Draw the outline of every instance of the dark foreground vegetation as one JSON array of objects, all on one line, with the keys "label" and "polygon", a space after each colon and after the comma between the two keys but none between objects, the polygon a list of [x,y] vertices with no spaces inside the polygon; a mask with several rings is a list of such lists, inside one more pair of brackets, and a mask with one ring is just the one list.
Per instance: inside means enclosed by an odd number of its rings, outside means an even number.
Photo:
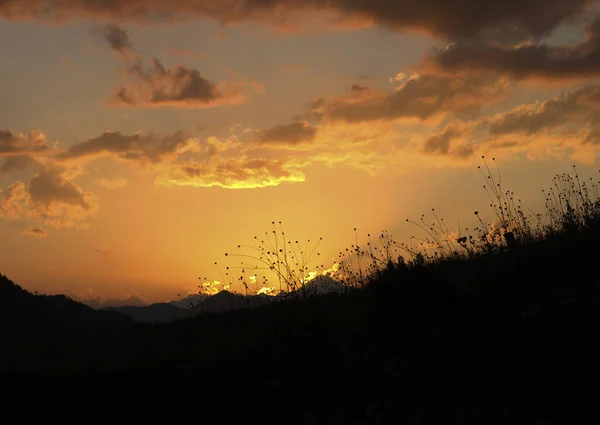
[{"label": "dark foreground vegetation", "polygon": [[[509,192],[501,192],[492,205],[500,220],[450,241],[443,234],[444,225],[426,226],[425,248],[404,247],[416,254],[407,260],[390,258],[347,292],[272,303],[258,309],[209,314],[160,325],[132,325],[116,313],[109,318],[111,325],[99,330],[94,319],[85,319],[95,337],[84,338],[69,337],[42,344],[5,344],[2,364],[3,412],[14,418],[10,423],[179,423],[366,424],[576,424],[598,422],[597,404],[600,350],[600,203],[594,185],[581,186],[577,178],[562,177],[549,199],[545,216],[525,217]],[[13,321],[3,314],[1,331],[17,325],[29,333],[49,316],[30,303],[29,311],[35,323]]]}]

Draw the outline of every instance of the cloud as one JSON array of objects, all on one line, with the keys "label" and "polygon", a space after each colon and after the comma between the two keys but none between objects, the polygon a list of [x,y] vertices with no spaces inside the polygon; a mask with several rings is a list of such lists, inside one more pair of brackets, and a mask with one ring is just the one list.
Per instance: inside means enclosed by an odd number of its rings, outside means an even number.
[{"label": "cloud", "polygon": [[362,95],[362,94],[367,93],[371,91],[371,89],[369,86],[357,84],[352,84],[350,90],[352,95],[353,94]]},{"label": "cloud", "polygon": [[228,291],[231,287],[227,284],[225,284],[215,280],[211,282],[207,281],[203,282],[201,286],[201,289],[199,294],[204,295],[215,295],[222,291]]},{"label": "cloud", "polygon": [[196,69],[181,64],[172,69],[167,69],[158,59],[154,59],[149,68],[130,68],[129,72],[134,78],[134,83],[128,86],[123,86],[117,89],[111,100],[111,105],[134,107],[168,107],[205,108],[226,105],[238,105],[246,102],[246,97],[242,89],[243,84],[239,82],[225,82],[213,83],[206,78]]},{"label": "cloud", "polygon": [[24,156],[45,153],[52,149],[46,144],[44,132],[36,131],[30,131],[27,135],[21,134],[14,134],[10,131],[5,129],[0,129],[0,158],[3,158],[17,156]]},{"label": "cloud", "polygon": [[7,219],[16,219],[22,216],[26,210],[26,205],[29,201],[29,197],[26,190],[25,183],[19,181],[12,183],[1,190],[2,197],[0,200],[0,217]]},{"label": "cloud", "polygon": [[[255,135],[242,142],[237,135],[233,134],[226,138],[208,137],[204,139],[187,137],[182,133],[161,137],[150,134],[139,134],[128,135],[116,132],[106,133],[98,137],[73,145],[57,157],[65,164],[77,164],[105,156],[128,162],[154,175],[156,184],[166,186],[217,187],[232,189],[250,189],[277,186],[284,183],[298,183],[307,180],[303,169],[316,165],[336,166],[341,165],[353,167],[373,173],[389,162],[389,150],[375,153],[373,145],[377,140],[389,140],[392,135],[390,125],[358,123],[324,123],[317,128],[304,122],[297,122],[249,132]],[[290,147],[307,146],[307,149],[295,149],[293,156],[285,155],[281,150],[271,149],[261,150],[256,147]]]},{"label": "cloud", "polygon": [[27,228],[22,231],[22,234],[25,235],[36,237],[40,239],[44,239],[48,236],[46,230],[45,230],[41,228]]},{"label": "cloud", "polygon": [[135,50],[133,45],[126,30],[114,24],[107,24],[102,30],[102,34],[112,50],[113,50],[125,57],[138,56],[138,54]]},{"label": "cloud", "polygon": [[[156,166],[156,184],[169,186],[220,187],[234,189],[248,189],[275,186],[287,183],[300,183],[307,179],[305,169],[315,166],[344,166],[362,170],[374,174],[391,163],[395,147],[393,142],[398,136],[394,129],[394,123],[363,123],[323,122],[317,127],[299,121],[297,125],[283,124],[260,130],[243,131],[240,137],[234,134],[224,139],[210,137],[203,140],[195,139],[196,147],[185,154]],[[272,146],[293,148],[293,155],[286,149],[268,149]],[[264,137],[264,144],[256,143],[257,137]],[[306,136],[312,137],[310,142],[303,142]]]},{"label": "cloud", "polygon": [[260,295],[273,296],[276,294],[275,287],[269,287],[263,286],[265,287],[262,287],[256,291],[256,295]]},{"label": "cloud", "polygon": [[294,122],[290,124],[279,125],[260,131],[257,136],[256,143],[262,146],[277,146],[292,147],[297,145],[310,143],[314,140],[318,130],[317,128],[305,122]]},{"label": "cloud", "polygon": [[511,46],[473,40],[451,44],[445,48],[425,58],[423,66],[427,69],[453,73],[460,72],[480,73],[485,72],[497,73],[517,80],[533,78],[555,80],[597,77],[600,73],[600,17],[596,17],[590,25],[586,28],[587,40],[573,45],[559,46],[538,42],[531,41]]},{"label": "cloud", "polygon": [[142,56],[135,49],[128,35],[127,31],[116,25],[112,24],[103,27],[102,34],[109,47],[119,55],[125,64],[125,73],[131,81],[127,84],[116,89],[114,94],[110,100],[110,105],[133,107],[170,107],[205,108],[223,105],[237,105],[246,102],[246,96],[242,88],[248,86],[260,94],[265,88],[257,82],[242,82],[230,81],[213,83],[201,74],[199,70],[183,65],[177,65],[172,69],[166,68],[158,58],[151,59],[149,66],[145,66]]},{"label": "cloud", "polygon": [[26,134],[18,133],[14,133],[6,129],[0,129],[0,175],[5,175],[16,170],[23,170],[38,165],[36,158],[51,156],[56,152],[47,144],[45,134],[40,131],[31,131]]},{"label": "cloud", "polygon": [[56,228],[69,227],[84,228],[88,225],[87,220],[93,216],[99,204],[95,195],[85,191],[79,186],[68,179],[71,171],[64,168],[47,165],[41,165],[36,174],[28,184],[21,181],[14,182],[2,189],[0,201],[0,218],[30,221],[36,222]]},{"label": "cloud", "polygon": [[396,162],[399,158],[394,155],[397,149],[397,142],[400,136],[397,130],[397,126],[392,122],[365,122],[349,123],[341,121],[324,121],[318,127],[318,131],[313,141],[303,149],[294,150],[293,155],[287,159],[289,165],[302,170],[312,167],[346,167],[367,172],[372,175],[379,173],[388,166]]},{"label": "cloud", "polygon": [[413,29],[446,36],[473,36],[488,28],[504,28],[521,27],[532,34],[543,34],[548,32],[566,19],[581,14],[593,0],[509,0],[483,3],[479,0],[423,0],[417,3],[407,0],[237,0],[224,1],[204,0],[129,0],[100,2],[91,0],[26,0],[4,0],[0,5],[0,17],[7,19],[36,19],[46,21],[63,21],[68,19],[89,18],[144,22],[180,22],[201,18],[213,18],[224,24],[253,20],[288,26],[298,21],[298,12],[319,12],[327,16],[336,16],[329,26],[347,22],[369,24],[376,24],[395,29]]},{"label": "cloud", "polygon": [[127,135],[117,132],[108,132],[98,137],[73,145],[58,157],[64,163],[87,161],[106,156],[131,163],[156,175],[156,184],[168,186],[181,186],[239,188],[256,188],[279,185],[284,182],[299,182],[305,180],[305,176],[298,169],[294,169],[283,159],[263,157],[248,155],[249,145],[240,143],[235,136],[222,140],[213,136],[202,140],[188,137],[180,132],[168,136],[160,137],[150,134],[139,134]]},{"label": "cloud", "polygon": [[442,132],[428,136],[423,143],[423,151],[428,154],[434,154],[463,159],[470,157],[476,152],[497,156],[509,154],[524,153],[531,158],[540,157],[572,158],[582,162],[592,162],[600,148],[600,83],[595,83],[582,86],[544,101],[518,106],[509,111],[469,122],[450,122]]},{"label": "cloud", "polygon": [[482,107],[499,102],[505,98],[507,85],[503,80],[472,77],[449,77],[426,74],[424,75],[414,75],[400,83],[394,92],[378,92],[362,86],[353,85],[349,96],[335,97],[328,99],[318,99],[313,102],[310,113],[306,115],[307,119],[322,119],[333,121],[359,122],[381,120],[424,120],[450,114],[462,117],[472,118],[478,115]]},{"label": "cloud", "polygon": [[193,148],[195,142],[180,132],[164,137],[158,137],[151,134],[144,135],[140,134],[125,135],[119,132],[106,132],[99,136],[73,145],[65,152],[60,155],[60,159],[65,160],[83,158],[91,158],[110,155],[117,157],[123,160],[135,162],[142,165],[149,164],[157,164],[174,157],[185,151]]},{"label": "cloud", "polygon": [[124,187],[127,185],[127,181],[125,178],[121,178],[109,179],[101,178],[97,180],[97,183],[101,186],[108,189],[119,189]]},{"label": "cloud", "polygon": [[[87,229],[99,206],[98,197],[77,184],[76,180],[86,172],[90,162],[99,158],[111,158],[131,164],[139,171],[154,177],[155,184],[165,186],[218,187],[230,189],[252,189],[278,186],[287,183],[298,183],[306,181],[305,169],[315,166],[346,166],[374,173],[391,162],[389,149],[393,123],[361,123],[323,122],[317,127],[302,121],[297,121],[289,124],[277,125],[258,131],[241,127],[225,138],[209,137],[203,139],[190,137],[180,132],[164,136],[143,133],[125,134],[118,132],[106,132],[96,137],[62,148],[57,145],[42,156],[31,160],[36,172],[29,180],[13,182],[0,190],[0,219],[25,221],[27,229],[68,228]],[[128,183],[125,179],[104,177],[96,180],[97,184],[109,188],[123,187]],[[257,139],[260,146],[287,146],[308,145],[307,149],[294,150],[293,155],[282,149],[255,149]],[[385,149],[374,145],[377,140],[385,141]],[[42,237],[42,233],[30,230],[27,235]],[[109,255],[97,250],[98,255]],[[11,142],[11,155],[15,151]],[[6,158],[22,158],[14,155]]]},{"label": "cloud", "polygon": [[160,185],[171,186],[216,187],[231,189],[247,189],[277,186],[286,182],[305,182],[305,175],[300,171],[291,167],[285,160],[258,158],[249,158],[245,156],[224,158],[216,157],[208,161],[202,162],[191,160],[181,164],[176,164],[165,172],[157,177],[156,183]]},{"label": "cloud", "polygon": [[450,150],[450,144],[452,139],[456,137],[458,133],[454,129],[450,127],[440,134],[431,136],[425,141],[424,146],[424,151],[427,153],[434,153],[448,154]]},{"label": "cloud", "polygon": [[62,177],[60,171],[49,168],[41,171],[30,181],[28,191],[31,201],[36,205],[47,207],[56,202],[72,206],[76,206],[86,210],[91,210],[92,206],[85,192],[78,186]]},{"label": "cloud", "polygon": [[29,155],[24,155],[22,156],[11,156],[5,157],[1,163],[0,168],[0,175],[7,174],[15,170],[21,170],[35,166],[38,162]]},{"label": "cloud", "polygon": [[[598,111],[600,107],[600,84],[597,83],[583,86],[560,95],[552,99],[530,105],[523,105],[509,112],[499,115],[493,119],[485,122],[489,127],[490,134],[494,136],[500,136],[512,133],[521,133],[530,136],[539,134],[546,130],[564,126],[581,125],[597,128],[600,124],[600,115]],[[600,139],[586,139],[586,142],[600,144]]]}]

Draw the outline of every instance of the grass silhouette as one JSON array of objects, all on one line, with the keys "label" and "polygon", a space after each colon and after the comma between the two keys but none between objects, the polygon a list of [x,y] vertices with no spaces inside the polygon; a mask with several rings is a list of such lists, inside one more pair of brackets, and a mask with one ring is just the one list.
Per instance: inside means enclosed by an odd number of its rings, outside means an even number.
[{"label": "grass silhouette", "polygon": [[[76,339],[29,349],[23,346],[3,354],[2,383],[12,390],[4,398],[5,405],[17,410],[23,422],[86,423],[149,423],[215,419],[223,422],[306,424],[568,424],[598,421],[596,402],[600,329],[600,270],[597,266],[600,250],[600,199],[597,181],[581,178],[576,171],[558,175],[544,194],[546,212],[528,214],[512,192],[503,187],[496,160],[481,166],[492,213],[491,223],[476,211],[477,228],[450,230],[436,211],[410,223],[419,234],[406,242],[396,242],[386,231],[360,245],[357,229],[354,244],[339,254],[337,269],[328,276],[341,282],[348,291],[308,297],[295,297],[255,309],[234,310],[220,314],[208,313],[162,325],[140,325],[128,332],[82,341]],[[243,261],[241,276],[257,275],[253,265],[277,273],[281,291],[299,292],[311,268],[313,249],[288,238],[275,222],[273,231],[244,257],[232,257]],[[239,280],[238,288],[247,289],[248,280]],[[237,269],[227,270],[232,281]]]},{"label": "grass silhouette", "polygon": [[[252,278],[256,279],[260,276],[255,274],[267,271],[272,272],[277,280],[278,293],[292,294],[302,288],[308,279],[312,270],[310,266],[320,255],[318,249],[323,237],[312,245],[310,240],[302,241],[287,238],[281,220],[277,224],[273,220],[271,232],[265,232],[264,237],[260,238],[255,235],[254,239],[257,245],[238,245],[238,250],[245,249],[250,252],[225,253],[225,257],[236,257],[241,259],[240,266],[228,267],[225,275],[234,287],[229,270],[240,270],[240,275],[237,280],[244,289],[247,296],[250,292],[248,279]],[[269,281],[267,276],[262,276],[261,284],[264,288],[269,288]],[[325,266],[317,264],[314,268],[317,272]],[[251,276],[247,273],[256,273]]]}]

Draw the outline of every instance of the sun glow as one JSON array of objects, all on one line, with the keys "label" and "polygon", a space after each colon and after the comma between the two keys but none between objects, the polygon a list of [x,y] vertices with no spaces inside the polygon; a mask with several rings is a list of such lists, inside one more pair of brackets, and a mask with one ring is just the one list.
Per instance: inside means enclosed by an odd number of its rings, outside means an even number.
[{"label": "sun glow", "polygon": [[275,287],[261,287],[256,293],[256,295],[262,295],[273,296],[277,295],[276,290],[275,292]]},{"label": "sun glow", "polygon": [[339,268],[339,264],[338,263],[334,263],[331,268],[323,270],[314,271],[310,271],[303,281],[306,283],[315,279],[321,276],[331,276],[338,272]]},{"label": "sun glow", "polygon": [[203,282],[201,286],[201,290],[200,292],[207,295],[215,295],[219,293],[219,292],[226,291],[230,289],[230,286],[228,285],[215,280],[216,281],[210,282]]}]

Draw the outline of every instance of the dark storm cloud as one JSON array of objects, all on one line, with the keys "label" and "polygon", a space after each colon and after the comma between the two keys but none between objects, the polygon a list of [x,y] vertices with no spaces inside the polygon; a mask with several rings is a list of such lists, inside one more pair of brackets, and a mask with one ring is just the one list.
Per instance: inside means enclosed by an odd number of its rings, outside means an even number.
[{"label": "dark storm cloud", "polygon": [[528,42],[513,46],[504,46],[499,44],[478,42],[474,40],[454,44],[426,58],[424,65],[438,71],[453,72],[477,72],[486,71],[502,74],[516,79],[537,78],[554,80],[587,77],[597,77],[600,73],[600,18],[596,17],[586,28],[587,40],[576,44],[563,46],[554,46],[543,43]]},{"label": "dark storm cloud", "polygon": [[487,28],[493,28],[514,26],[521,27],[534,34],[546,33],[565,19],[580,14],[593,0],[508,0],[491,2],[478,0],[422,0],[418,2],[410,0],[195,0],[0,0],[0,16],[6,19],[34,19],[56,21],[78,18],[107,18],[121,20],[177,22],[188,19],[201,18],[212,18],[224,23],[257,20],[282,24],[298,11],[332,12],[344,19],[360,19],[397,29],[419,29],[447,36],[471,36]]}]

